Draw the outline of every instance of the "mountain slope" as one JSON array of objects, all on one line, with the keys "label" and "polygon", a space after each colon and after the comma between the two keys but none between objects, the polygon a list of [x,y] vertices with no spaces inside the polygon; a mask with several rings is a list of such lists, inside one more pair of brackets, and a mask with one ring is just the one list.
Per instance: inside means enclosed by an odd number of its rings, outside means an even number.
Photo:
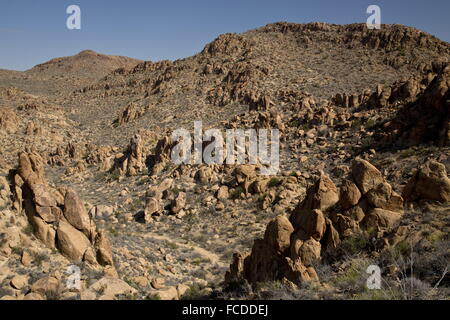
[{"label": "mountain slope", "polygon": [[274,105],[279,106],[284,104],[285,95],[311,94],[319,100],[328,99],[339,93],[353,94],[375,89],[376,84],[389,85],[400,79],[432,69],[432,63],[436,61],[448,61],[450,54],[450,45],[414,28],[395,25],[383,25],[382,30],[368,30],[364,24],[345,25],[276,23],[240,34],[224,34],[205,46],[203,51],[191,57],[175,61],[144,62],[129,70],[119,70],[110,74],[103,79],[76,92],[66,105],[73,110],[73,118],[96,132],[98,137],[107,139],[113,129],[113,124],[127,108],[136,109],[139,116],[128,125],[124,125],[115,138],[123,140],[136,127],[152,128],[156,126],[167,127],[187,125],[194,119],[202,119],[208,124],[218,123],[246,109],[264,95],[269,97]]},{"label": "mountain slope", "polygon": [[54,76],[63,76],[67,75],[96,80],[101,78],[116,69],[123,68],[130,68],[143,61],[127,57],[107,55],[97,53],[91,50],[85,50],[75,55],[66,57],[56,58],[41,64],[37,65],[26,71],[26,73],[49,77]]}]

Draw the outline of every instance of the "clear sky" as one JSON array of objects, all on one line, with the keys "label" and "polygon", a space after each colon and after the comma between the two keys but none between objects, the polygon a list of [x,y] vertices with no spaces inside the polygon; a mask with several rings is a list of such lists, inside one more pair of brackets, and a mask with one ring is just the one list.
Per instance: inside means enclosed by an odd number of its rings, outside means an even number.
[{"label": "clear sky", "polygon": [[[220,34],[228,32],[242,32],[274,22],[283,21],[304,23],[316,21],[343,24],[358,22],[366,22],[368,15],[365,10],[371,3],[381,6],[382,23],[396,23],[416,27],[432,34],[446,41],[450,42],[450,0],[271,0],[186,0],[182,1],[168,0],[161,1],[143,0],[9,0],[0,2],[0,69],[24,70],[55,57],[72,55],[87,48],[101,53],[128,56],[145,60],[177,59],[193,55]],[[71,4],[79,5],[81,9],[81,30],[67,30],[66,23],[67,18],[66,9]]]}]

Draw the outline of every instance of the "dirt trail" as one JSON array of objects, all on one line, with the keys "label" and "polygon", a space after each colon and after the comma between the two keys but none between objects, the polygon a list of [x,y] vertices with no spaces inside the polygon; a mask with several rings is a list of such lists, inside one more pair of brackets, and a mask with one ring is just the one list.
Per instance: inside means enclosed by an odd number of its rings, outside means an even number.
[{"label": "dirt trail", "polygon": [[191,242],[187,244],[183,242],[185,242],[185,240],[164,236],[156,234],[151,233],[149,234],[145,234],[144,238],[150,238],[161,241],[166,241],[174,243],[176,243],[178,246],[191,249],[200,255],[208,259],[213,263],[222,266],[225,264],[220,260],[219,256],[205,249],[198,246]]}]

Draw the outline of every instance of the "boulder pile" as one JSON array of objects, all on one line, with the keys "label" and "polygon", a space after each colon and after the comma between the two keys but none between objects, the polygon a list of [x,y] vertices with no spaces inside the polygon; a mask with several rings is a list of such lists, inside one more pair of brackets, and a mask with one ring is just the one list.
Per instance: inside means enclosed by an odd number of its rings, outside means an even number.
[{"label": "boulder pile", "polygon": [[385,180],[379,170],[367,161],[357,158],[353,162],[350,177],[342,183],[340,191],[328,176],[324,174],[307,190],[305,197],[292,212],[288,218],[284,215],[279,215],[268,224],[263,239],[255,240],[251,253],[247,254],[238,253],[234,254],[232,263],[225,277],[226,282],[244,279],[253,284],[260,282],[278,280],[291,282],[297,285],[305,281],[319,280],[313,264],[321,259],[322,254],[326,251],[335,249],[339,244],[341,239],[351,236],[355,232],[362,229],[367,230],[379,237],[396,225],[403,212],[403,200]]},{"label": "boulder pile", "polygon": [[88,213],[83,203],[75,191],[64,188],[53,188],[46,182],[44,174],[44,162],[40,155],[34,152],[21,152],[19,156],[19,165],[14,176],[15,207],[20,212],[24,211],[36,237],[48,247],[57,249],[70,260],[74,262],[85,261],[93,265],[100,265],[106,267],[113,268],[113,258],[108,238],[102,230],[97,230],[95,222]]}]

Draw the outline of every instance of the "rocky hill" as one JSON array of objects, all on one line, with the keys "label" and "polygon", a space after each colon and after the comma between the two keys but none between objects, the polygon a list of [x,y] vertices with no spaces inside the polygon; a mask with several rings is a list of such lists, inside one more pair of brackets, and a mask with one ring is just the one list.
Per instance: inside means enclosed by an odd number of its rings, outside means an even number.
[{"label": "rocky hill", "polygon": [[[0,299],[178,299],[182,298],[309,299],[411,299],[448,298],[450,281],[448,276],[450,211],[449,44],[421,31],[398,25],[383,25],[381,30],[368,30],[364,24],[336,25],[321,23],[299,24],[280,22],[240,34],[224,34],[205,46],[201,52],[185,59],[154,62],[107,56],[86,50],[72,57],[55,59],[24,72],[0,71],[0,294]],[[183,127],[192,131],[193,122],[201,120],[206,128],[280,129],[280,171],[274,176],[260,175],[261,165],[174,164],[169,158],[174,145],[170,132]],[[368,265],[379,265],[384,282],[381,290],[367,290]],[[78,265],[82,274],[80,288],[68,288],[66,269]]]},{"label": "rocky hill", "polygon": [[62,76],[69,73],[72,76],[76,76],[93,80],[98,80],[117,69],[124,68],[131,68],[143,61],[140,60],[121,56],[116,56],[100,54],[91,50],[85,50],[73,56],[57,58],[35,66],[25,72],[29,74],[37,74],[40,76]]},{"label": "rocky hill", "polygon": [[72,56],[56,58],[35,66],[32,68],[23,72],[4,70],[0,70],[0,85],[7,86],[13,85],[18,88],[34,94],[55,95],[63,93],[63,94],[84,86],[93,81],[97,81],[113,71],[122,68],[130,68],[142,62],[141,60],[120,56],[106,55],[97,53],[91,50],[84,50],[77,54]]}]

